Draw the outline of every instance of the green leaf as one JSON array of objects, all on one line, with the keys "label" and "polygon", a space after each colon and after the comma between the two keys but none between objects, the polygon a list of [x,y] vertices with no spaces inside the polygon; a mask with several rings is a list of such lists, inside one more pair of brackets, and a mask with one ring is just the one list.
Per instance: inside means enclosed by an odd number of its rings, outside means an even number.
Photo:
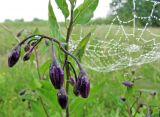
[{"label": "green leaf", "polygon": [[[52,36],[57,39],[61,41],[61,42],[65,42],[64,36],[60,33],[59,26],[55,15],[50,1],[49,2],[48,8],[49,12],[48,16],[49,18],[49,22],[51,33]],[[57,45],[56,47],[55,45],[55,49],[56,55],[58,60],[60,60],[60,58],[64,58],[60,56],[63,55],[63,54]]]},{"label": "green leaf", "polygon": [[80,42],[77,47],[74,51],[73,53],[79,60],[80,61],[81,61],[81,57],[82,58],[86,48],[86,46],[91,36],[91,33],[88,33]]},{"label": "green leaf", "polygon": [[51,108],[57,111],[61,111],[61,109],[57,101],[57,97],[56,94],[57,92],[54,88],[51,82],[44,80],[42,82],[41,80],[42,86],[42,88],[38,89],[38,92],[39,94],[43,99],[46,104],[49,104],[49,106],[53,107]]},{"label": "green leaf", "polygon": [[34,89],[38,89],[42,87],[42,85],[39,79],[36,78],[36,74],[35,77],[30,84],[30,88]]},{"label": "green leaf", "polygon": [[69,12],[67,2],[66,4],[66,0],[55,0],[56,2],[56,3],[62,12],[66,19],[69,15]]},{"label": "green leaf", "polygon": [[36,54],[32,53],[29,60],[32,62],[30,63],[33,63],[35,59],[35,55]]},{"label": "green leaf", "polygon": [[55,38],[59,40],[64,40],[64,38],[60,32],[58,23],[56,17],[54,13],[53,8],[50,1],[49,2],[48,9],[49,13],[48,16],[49,20],[48,18],[49,22],[49,24],[51,32],[51,35]]},{"label": "green leaf", "polygon": [[48,60],[40,66],[40,72],[42,75],[43,76],[47,70],[49,70],[50,65],[52,60],[50,59]]},{"label": "green leaf", "polygon": [[90,20],[93,16],[93,14],[98,5],[99,0],[84,0],[84,3],[79,6],[79,7],[75,9],[74,14],[74,23],[77,24],[84,24],[90,21]]},{"label": "green leaf", "polygon": [[41,103],[37,101],[35,102],[36,101],[32,101],[31,103],[33,115],[35,117],[45,117],[45,115],[46,117],[45,112]]},{"label": "green leaf", "polygon": [[33,34],[39,34],[39,29],[36,27],[33,32]]}]

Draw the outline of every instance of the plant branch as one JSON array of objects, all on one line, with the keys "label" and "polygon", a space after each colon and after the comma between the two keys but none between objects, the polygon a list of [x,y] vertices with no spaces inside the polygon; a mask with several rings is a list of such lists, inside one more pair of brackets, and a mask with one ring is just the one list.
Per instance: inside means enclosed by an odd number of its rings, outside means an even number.
[{"label": "plant branch", "polygon": [[[26,42],[28,40],[33,37],[41,37],[38,41],[40,42],[43,38],[48,39],[51,41],[53,40],[54,42],[58,44],[61,50],[66,54],[67,54],[73,58],[76,62],[80,70],[82,69],[82,67],[79,61],[75,56],[70,53],[65,49],[63,48],[63,44],[59,41],[51,37],[46,36],[41,34],[33,34],[29,36],[20,42],[19,45],[20,46]],[[32,51],[34,49],[33,47]],[[38,44],[37,42],[36,45]],[[34,45],[34,47],[35,47],[35,46]]]},{"label": "plant branch", "polygon": [[40,43],[43,38],[41,36],[41,39],[40,37],[38,41],[37,39],[37,41],[29,51],[32,52],[35,47]]},{"label": "plant branch", "polygon": [[38,41],[40,39],[36,38],[34,39],[32,39],[27,42],[27,44],[29,44],[34,41]]},{"label": "plant branch", "polygon": [[[70,73],[69,64],[65,61],[68,61],[68,55],[70,55],[71,56],[69,52],[68,51],[69,45],[69,41],[73,27],[73,13],[74,7],[72,3],[71,2],[70,0],[71,6],[71,13],[69,26],[67,30],[66,41],[67,46],[66,44],[65,49],[66,50],[61,49],[64,51],[65,51],[65,59],[64,63],[66,64],[66,77],[67,77],[66,81],[68,81],[70,77]],[[69,92],[69,82],[66,82],[66,91],[68,95]],[[69,117],[69,102],[66,110],[66,117]],[[74,58],[76,60],[73,56],[71,57]],[[78,64],[79,66],[79,63]]]}]

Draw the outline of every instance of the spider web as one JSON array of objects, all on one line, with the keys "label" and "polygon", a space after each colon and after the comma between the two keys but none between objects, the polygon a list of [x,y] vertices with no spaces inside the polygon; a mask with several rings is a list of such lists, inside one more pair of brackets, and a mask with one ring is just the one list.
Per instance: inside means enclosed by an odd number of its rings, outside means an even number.
[{"label": "spider web", "polygon": [[[84,66],[90,69],[101,72],[108,72],[133,66],[148,63],[155,61],[160,58],[160,36],[159,31],[154,29],[156,28],[148,27],[150,26],[150,22],[152,18],[157,20],[160,21],[160,18],[157,17],[153,15],[155,11],[155,7],[159,5],[160,5],[160,2],[153,0],[144,0],[153,3],[152,9],[149,16],[142,17],[136,15],[136,0],[133,0],[133,19],[127,21],[123,21],[115,9],[115,14],[111,24],[104,27],[96,27],[97,32],[95,31],[86,48],[86,51],[84,56],[85,60],[83,63]],[[145,26],[141,28],[136,27],[136,20],[146,20]],[[72,46],[70,50],[72,51],[78,44],[80,40],[78,41],[74,41],[70,42]],[[130,24],[128,23],[132,23],[134,27],[128,27],[123,25]],[[114,25],[117,20],[119,25]],[[103,34],[103,30],[105,30],[104,35]],[[102,35],[103,36],[96,36],[98,35]],[[83,32],[81,29],[81,33]],[[98,31],[102,30],[102,32]],[[101,29],[98,28],[103,28]]]}]

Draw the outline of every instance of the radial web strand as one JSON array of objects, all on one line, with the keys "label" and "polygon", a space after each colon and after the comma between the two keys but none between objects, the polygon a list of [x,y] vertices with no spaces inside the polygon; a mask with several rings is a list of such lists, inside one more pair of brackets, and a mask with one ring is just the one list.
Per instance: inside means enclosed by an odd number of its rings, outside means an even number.
[{"label": "radial web strand", "polygon": [[[154,19],[160,22],[160,18],[155,16],[154,17],[154,12],[156,12],[155,8],[158,6],[160,7],[160,2],[159,2],[155,0],[145,0],[145,2],[151,2],[153,5],[149,16],[138,16],[136,12],[136,2],[140,0],[133,0],[133,13],[132,11],[133,18],[127,21],[123,21],[123,20],[115,10],[115,14],[111,24],[109,25],[101,26],[97,26],[86,48],[86,51],[84,56],[85,60],[82,64],[86,67],[93,70],[101,72],[108,72],[133,66],[152,62],[157,60],[160,59],[160,36],[159,29],[157,28],[152,28],[150,25],[151,19]],[[82,38],[80,37],[79,36],[80,40],[78,41],[74,41],[70,42],[71,47],[70,50],[71,51],[77,46],[79,42]],[[141,27],[136,26],[136,21],[138,20],[146,20],[145,24],[144,26],[140,28]],[[82,33],[80,34],[81,36],[84,31],[82,29],[78,32]],[[126,26],[126,24],[131,24],[131,22],[133,26]],[[118,25],[114,23],[118,21]]]}]

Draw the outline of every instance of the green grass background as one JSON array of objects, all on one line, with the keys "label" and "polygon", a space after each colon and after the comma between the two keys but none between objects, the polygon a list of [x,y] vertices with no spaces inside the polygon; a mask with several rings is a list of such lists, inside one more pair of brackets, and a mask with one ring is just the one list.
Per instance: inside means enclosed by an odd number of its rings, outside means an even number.
[{"label": "green grass background", "polygon": [[[37,26],[41,34],[50,35],[49,27],[47,22],[43,21],[39,21],[35,22],[12,22],[0,24],[0,117],[44,117],[46,116],[39,99],[37,99],[37,95],[30,92],[24,97],[19,95],[19,92],[24,89],[29,89],[36,90],[41,97],[50,116],[51,117],[63,117],[66,112],[61,110],[57,102],[56,95],[57,91],[53,88],[51,83],[48,77],[48,71],[46,71],[46,80],[42,81],[38,81],[38,75],[36,69],[35,63],[33,61],[27,62],[23,62],[21,59],[14,68],[9,68],[7,65],[8,56],[11,50],[17,43],[17,41],[14,36],[19,31],[22,29],[28,30],[28,32],[24,32],[24,35],[30,33],[34,31]],[[136,99],[133,97],[137,95],[137,91],[141,89],[146,90],[146,92],[142,94],[142,100],[146,103],[150,105],[160,106],[160,67],[160,60],[139,66],[135,66],[128,68],[120,70],[107,73],[103,73],[90,70],[86,69],[88,74],[91,81],[91,92],[89,98],[83,99],[79,97],[75,97],[72,92],[72,87],[70,87],[70,93],[69,91],[70,101],[69,99],[70,107],[70,111],[71,117],[128,117],[126,108],[124,103],[120,100],[120,96],[126,96],[126,88],[122,84],[122,82],[130,79],[133,77],[142,77],[142,79],[135,82],[133,89],[134,89],[133,94],[131,94],[127,97],[128,103],[132,103]],[[78,26],[75,27],[73,33],[78,36],[73,35],[73,39],[77,39],[79,36],[79,30],[83,28],[83,36],[86,35],[89,30],[96,27],[95,36],[103,40],[105,34],[108,29],[109,25],[98,25],[94,24],[96,25]],[[50,59],[50,55],[47,51],[49,50],[45,48],[45,44],[41,44],[39,48],[40,60],[40,65],[42,65],[45,61]],[[137,117],[144,117],[147,110],[146,108],[143,108],[141,114],[137,114]],[[149,94],[150,91],[157,91],[158,95],[156,97],[152,98]],[[153,116],[157,117],[158,108],[154,108],[153,112]],[[154,33],[159,32],[159,28],[150,28]],[[111,38],[114,34],[114,30],[116,30],[118,26],[114,26],[112,33],[110,36]],[[65,27],[66,26],[62,25],[61,31],[65,34]],[[130,75],[132,70],[135,70],[136,72],[135,76]],[[125,27],[126,31],[131,31],[132,27]],[[146,33],[146,38],[151,38],[151,36]],[[124,74],[128,74],[130,77],[124,77]],[[23,103],[22,99],[27,99]],[[136,105],[133,110],[135,112]],[[85,60],[85,58],[82,59]]]}]

